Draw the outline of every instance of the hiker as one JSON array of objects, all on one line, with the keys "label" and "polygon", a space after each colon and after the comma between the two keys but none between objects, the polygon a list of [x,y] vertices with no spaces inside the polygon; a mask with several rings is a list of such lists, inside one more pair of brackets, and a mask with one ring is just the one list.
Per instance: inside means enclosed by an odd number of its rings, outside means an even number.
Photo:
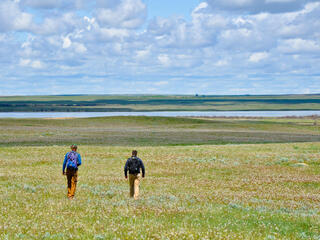
[{"label": "hiker", "polygon": [[145,168],[143,163],[141,159],[137,157],[137,151],[133,149],[132,153],[132,157],[128,158],[125,165],[124,170],[125,177],[126,179],[128,178],[127,173],[129,170],[129,177],[130,193],[130,197],[132,197],[136,200],[138,199],[139,193],[139,186],[141,178],[140,169],[141,167],[142,171],[142,178],[146,177],[145,176]]},{"label": "hiker", "polygon": [[[68,188],[67,197],[72,200],[75,194],[77,182],[78,172],[78,166],[80,166],[82,162],[81,161],[81,157],[79,153],[77,153],[77,145],[74,144],[70,146],[70,147],[72,151],[68,152],[65,156],[63,164],[63,169],[62,167],[63,175],[67,176]],[[66,173],[65,171],[66,168]]]}]

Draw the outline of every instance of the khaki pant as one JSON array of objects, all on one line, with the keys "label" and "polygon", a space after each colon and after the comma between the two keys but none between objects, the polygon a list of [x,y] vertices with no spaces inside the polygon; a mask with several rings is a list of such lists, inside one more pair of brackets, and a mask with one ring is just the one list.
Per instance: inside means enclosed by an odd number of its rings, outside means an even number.
[{"label": "khaki pant", "polygon": [[130,197],[133,197],[135,200],[138,199],[139,193],[139,186],[141,178],[141,174],[129,174],[129,178],[130,192]]},{"label": "khaki pant", "polygon": [[77,176],[78,178],[77,170],[75,170],[67,169],[66,173],[67,177],[68,187],[68,192],[67,194],[68,198],[73,198],[75,194],[77,182]]}]

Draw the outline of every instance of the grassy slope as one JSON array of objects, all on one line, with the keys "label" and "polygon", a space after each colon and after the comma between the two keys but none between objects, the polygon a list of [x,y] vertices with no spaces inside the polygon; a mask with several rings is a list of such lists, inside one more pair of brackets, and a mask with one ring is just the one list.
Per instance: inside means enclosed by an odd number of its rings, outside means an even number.
[{"label": "grassy slope", "polygon": [[257,110],[320,110],[320,95],[290,95],[268,96],[197,96],[162,96],[158,95],[154,96],[144,95],[87,95],[79,96],[32,96],[0,97],[0,111],[71,111],[128,111],[206,111]]},{"label": "grassy slope", "polygon": [[[128,186],[123,177],[122,167],[132,148],[121,147],[80,146],[79,150],[84,158],[84,165],[81,167],[76,200],[71,202],[66,199],[65,177],[61,176],[61,163],[64,153],[69,149],[56,146],[46,147],[0,147],[0,206],[1,210],[0,221],[0,239],[87,239],[245,239],[320,239],[319,196],[319,157],[320,143],[298,143],[289,144],[210,146],[139,147],[139,154],[145,162],[147,174],[141,185],[141,199],[136,202],[128,199]],[[305,162],[308,167],[298,167],[295,163]]]},{"label": "grassy slope", "polygon": [[206,144],[249,143],[290,142],[320,141],[320,131],[319,126],[314,126],[312,119],[201,119],[179,118],[155,117],[107,117],[105,118],[75,119],[66,119],[62,120],[56,119],[0,119],[0,145],[4,146],[11,145],[63,145],[75,142],[80,144],[126,146],[130,145],[139,146],[179,145]]},{"label": "grassy slope", "polygon": [[[319,193],[320,157],[319,129],[311,119],[196,119],[145,117],[116,117],[106,118],[54,120],[36,119],[0,119],[0,239],[184,239],[320,239]],[[68,149],[68,145],[74,142],[79,143],[79,151],[85,161],[79,172],[79,181],[76,200],[71,202],[66,199],[66,179],[61,174],[61,167],[64,154]],[[137,149],[146,166],[147,176],[141,183],[141,199],[135,202],[128,199],[128,185],[123,176],[123,165],[133,147]],[[208,143],[282,142],[294,143],[268,144],[198,145]],[[296,141],[319,141],[307,143],[296,143]],[[307,166],[298,166],[302,163]]]}]

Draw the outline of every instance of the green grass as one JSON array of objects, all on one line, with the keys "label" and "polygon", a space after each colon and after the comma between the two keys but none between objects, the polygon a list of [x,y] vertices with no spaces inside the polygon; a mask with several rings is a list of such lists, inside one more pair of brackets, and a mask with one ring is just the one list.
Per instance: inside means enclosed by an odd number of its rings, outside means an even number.
[{"label": "green grass", "polygon": [[[132,147],[79,146],[84,162],[79,171],[79,180],[75,201],[66,200],[66,179],[61,173],[61,166],[64,154],[69,148],[57,146],[29,147],[0,147],[0,204],[1,212],[0,239],[225,239],[320,239],[319,197],[317,192],[319,177],[319,143],[243,145],[217,146],[138,147],[139,155],[145,162],[147,173],[141,184],[141,198],[137,202],[128,198],[128,184],[123,175],[123,167]],[[300,162],[302,158],[308,167],[295,167],[294,163]],[[278,161],[282,159],[289,159],[283,163]]]},{"label": "green grass", "polygon": [[[146,117],[113,117],[109,118],[71,119],[0,119],[0,239],[300,239],[320,239],[320,212],[319,199],[320,154],[319,127],[313,125],[313,119],[202,119]],[[66,178],[62,174],[62,161],[70,143],[77,143],[84,162],[80,168],[76,197],[72,202],[66,198]],[[129,186],[123,175],[123,166],[132,149],[137,149],[146,166],[146,176],[141,183],[141,197],[137,202],[129,198]]]},{"label": "green grass", "polygon": [[78,119],[0,119],[0,146],[43,145],[67,145],[73,142],[89,145],[101,145],[124,146],[132,145],[137,146],[182,145],[219,144],[256,143],[289,142],[309,142],[320,141],[320,127],[313,125],[313,120],[308,118],[302,119],[203,119],[181,118],[155,117],[106,117],[102,118]]},{"label": "green grass", "polygon": [[13,111],[18,112],[34,112],[41,111],[62,112],[66,111],[81,112],[110,112],[119,111],[123,112],[138,111],[237,111],[278,110],[320,110],[320,95],[290,95],[240,96],[217,96],[203,95],[199,96],[185,95],[100,95],[75,95],[73,96],[24,96],[0,97],[0,112],[7,112]]}]

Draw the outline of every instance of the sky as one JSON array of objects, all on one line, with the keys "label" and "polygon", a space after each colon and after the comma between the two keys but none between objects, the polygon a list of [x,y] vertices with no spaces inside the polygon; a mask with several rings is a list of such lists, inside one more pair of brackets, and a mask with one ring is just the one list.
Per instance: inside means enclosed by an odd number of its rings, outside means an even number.
[{"label": "sky", "polygon": [[0,0],[0,96],[17,95],[103,94],[212,94],[216,95],[237,94],[299,94],[320,93],[320,0],[155,0]]}]

